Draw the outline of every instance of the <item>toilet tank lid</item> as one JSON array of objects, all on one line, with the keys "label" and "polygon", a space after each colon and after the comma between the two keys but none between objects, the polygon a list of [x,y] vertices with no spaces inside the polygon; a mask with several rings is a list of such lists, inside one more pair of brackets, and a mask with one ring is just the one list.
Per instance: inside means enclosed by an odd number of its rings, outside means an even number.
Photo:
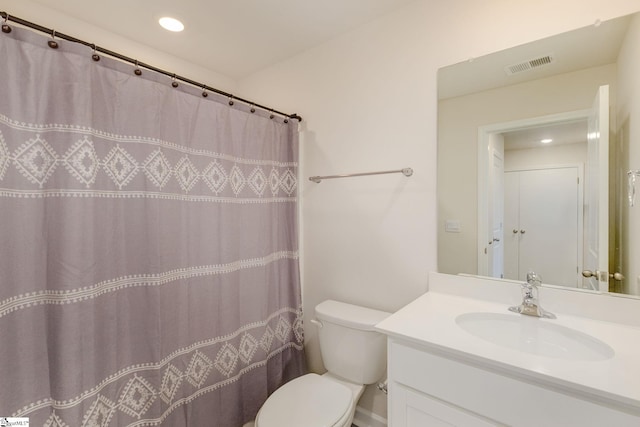
[{"label": "toilet tank lid", "polygon": [[363,330],[374,330],[375,325],[388,317],[391,313],[332,300],[326,300],[315,307],[315,312],[318,319],[356,329]]}]

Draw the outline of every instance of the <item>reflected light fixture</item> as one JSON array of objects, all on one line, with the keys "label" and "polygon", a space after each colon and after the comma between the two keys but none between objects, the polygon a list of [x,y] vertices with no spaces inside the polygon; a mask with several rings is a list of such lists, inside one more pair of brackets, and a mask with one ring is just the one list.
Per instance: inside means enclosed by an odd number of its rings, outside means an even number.
[{"label": "reflected light fixture", "polygon": [[553,140],[549,138],[545,138],[547,139],[543,139],[539,141],[543,144],[548,144],[552,142]]},{"label": "reflected light fixture", "polygon": [[161,17],[158,22],[164,28],[169,31],[175,32],[179,32],[184,30],[184,24],[180,21],[174,18],[170,17]]}]

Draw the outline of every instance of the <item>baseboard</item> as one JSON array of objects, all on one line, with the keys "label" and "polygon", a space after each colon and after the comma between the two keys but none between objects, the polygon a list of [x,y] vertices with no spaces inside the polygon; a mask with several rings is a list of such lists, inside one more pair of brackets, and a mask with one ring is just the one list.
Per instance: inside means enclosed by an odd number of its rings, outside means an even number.
[{"label": "baseboard", "polygon": [[384,418],[368,410],[362,408],[358,406],[356,409],[353,421],[353,424],[358,427],[387,427],[387,420]]}]

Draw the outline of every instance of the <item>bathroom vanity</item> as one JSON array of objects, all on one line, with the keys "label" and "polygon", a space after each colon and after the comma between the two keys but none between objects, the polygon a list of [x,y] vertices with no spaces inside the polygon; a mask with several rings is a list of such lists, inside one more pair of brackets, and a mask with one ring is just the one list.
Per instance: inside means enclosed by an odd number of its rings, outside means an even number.
[{"label": "bathroom vanity", "polygon": [[433,273],[429,277],[429,291],[378,325],[377,329],[388,336],[389,427],[467,426],[640,426],[640,300],[548,287],[540,288],[540,304],[558,319],[545,319],[509,312],[507,307],[519,304],[522,299],[519,283]]}]

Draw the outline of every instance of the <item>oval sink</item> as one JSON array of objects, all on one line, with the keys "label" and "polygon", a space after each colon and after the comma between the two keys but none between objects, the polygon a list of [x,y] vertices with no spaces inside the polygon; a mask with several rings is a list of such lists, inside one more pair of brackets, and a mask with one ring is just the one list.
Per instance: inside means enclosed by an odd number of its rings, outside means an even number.
[{"label": "oval sink", "polygon": [[465,331],[477,337],[495,344],[536,355],[571,360],[594,361],[610,359],[615,354],[613,349],[605,343],[594,337],[567,327],[551,323],[554,320],[546,320],[530,316],[493,313],[467,313],[457,316],[456,323]]}]

